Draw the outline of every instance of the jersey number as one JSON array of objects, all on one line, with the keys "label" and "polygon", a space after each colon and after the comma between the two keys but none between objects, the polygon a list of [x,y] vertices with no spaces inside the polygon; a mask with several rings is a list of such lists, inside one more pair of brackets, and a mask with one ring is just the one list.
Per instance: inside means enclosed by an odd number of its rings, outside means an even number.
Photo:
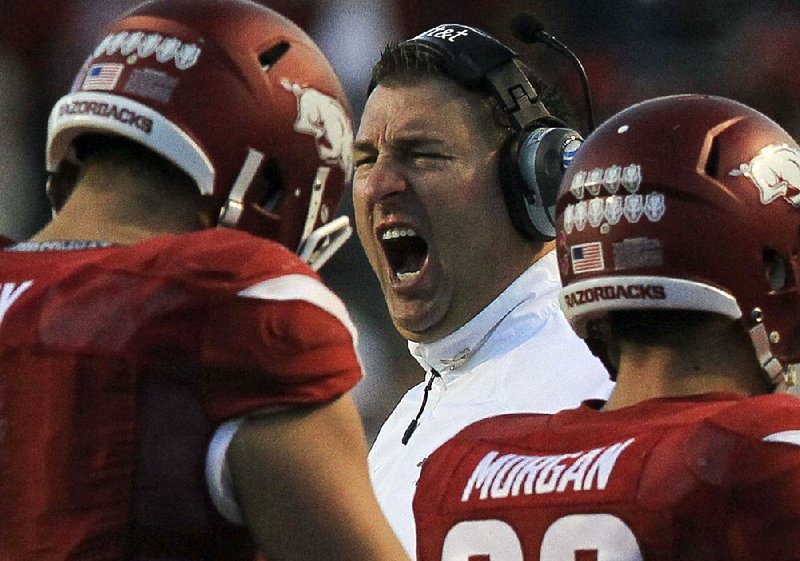
[{"label": "jersey number", "polygon": [[[540,561],[642,561],[643,557],[633,532],[621,519],[609,514],[568,515],[558,519],[547,528],[542,539],[539,557]],[[452,527],[445,538],[441,561],[525,561],[521,542],[515,530],[508,523],[498,520],[463,521]]]}]

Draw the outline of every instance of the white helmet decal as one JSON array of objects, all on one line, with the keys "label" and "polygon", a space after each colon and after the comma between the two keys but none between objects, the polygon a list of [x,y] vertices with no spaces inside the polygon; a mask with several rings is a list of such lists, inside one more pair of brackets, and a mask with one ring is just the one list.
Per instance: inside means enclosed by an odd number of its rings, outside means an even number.
[{"label": "white helmet decal", "polygon": [[760,192],[760,200],[762,204],[770,204],[781,196],[796,208],[800,208],[800,151],[785,144],[779,145],[773,144],[763,147],[758,154],[747,163],[743,163],[736,169],[730,171],[730,176],[745,176],[753,182]]},{"label": "white helmet decal", "polygon": [[294,93],[297,98],[297,105],[298,113],[294,128],[297,132],[313,135],[317,140],[317,147],[320,158],[327,163],[339,165],[345,174],[346,180],[350,180],[353,168],[353,140],[354,136],[350,122],[344,109],[337,100],[312,88],[306,88],[282,79],[281,83],[285,89]]}]

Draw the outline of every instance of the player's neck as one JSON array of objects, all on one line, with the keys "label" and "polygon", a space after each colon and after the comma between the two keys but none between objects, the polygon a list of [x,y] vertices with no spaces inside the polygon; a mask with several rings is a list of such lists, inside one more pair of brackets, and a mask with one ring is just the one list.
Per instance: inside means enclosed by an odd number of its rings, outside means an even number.
[{"label": "player's neck", "polygon": [[771,389],[764,374],[757,363],[752,346],[744,334],[724,327],[712,326],[706,332],[687,334],[684,344],[677,346],[622,345],[617,376],[617,385],[605,408],[614,409],[627,406],[651,398],[690,395],[712,392],[733,392],[745,395],[767,394]]},{"label": "player's neck", "polygon": [[210,222],[201,207],[199,194],[195,197],[184,194],[171,194],[164,186],[148,185],[144,178],[122,173],[110,173],[106,170],[92,172],[81,180],[64,206],[49,224],[33,237],[31,241],[62,240],[96,240],[122,244],[131,244],[160,235],[190,232],[210,227]]}]

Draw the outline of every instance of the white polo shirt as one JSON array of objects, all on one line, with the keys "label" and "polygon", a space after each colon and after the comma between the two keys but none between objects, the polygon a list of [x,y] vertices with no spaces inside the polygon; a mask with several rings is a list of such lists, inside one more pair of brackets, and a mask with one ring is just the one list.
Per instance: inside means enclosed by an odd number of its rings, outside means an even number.
[{"label": "white polo shirt", "polygon": [[[469,424],[483,418],[505,413],[528,412],[550,413],[578,406],[584,399],[595,398],[606,399],[613,387],[605,368],[571,329],[559,308],[558,295],[561,287],[554,250],[535,263],[472,320],[450,335],[432,343],[421,344],[409,342],[409,350],[426,372],[425,381],[408,391],[382,426],[369,454],[370,474],[376,495],[391,525],[412,559],[416,559],[416,539],[412,508],[412,501],[422,462],[439,446]],[[420,409],[426,384],[431,381],[433,368],[441,374],[433,380],[425,407],[406,445],[402,442],[404,434]]]}]

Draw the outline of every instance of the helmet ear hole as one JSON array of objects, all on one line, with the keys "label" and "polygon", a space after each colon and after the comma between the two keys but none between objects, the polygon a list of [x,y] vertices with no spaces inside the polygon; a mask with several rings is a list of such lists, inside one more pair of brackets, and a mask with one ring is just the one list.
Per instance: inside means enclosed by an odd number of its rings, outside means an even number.
[{"label": "helmet ear hole", "polygon": [[281,42],[260,54],[258,58],[262,68],[265,72],[269,71],[272,66],[290,50],[290,44],[286,41],[281,41]]},{"label": "helmet ear hole", "polygon": [[705,175],[712,178],[717,178],[719,173],[719,167],[720,147],[717,138],[713,139],[707,156],[704,168]]},{"label": "helmet ear hole", "polygon": [[263,166],[258,180],[262,183],[259,190],[262,194],[258,200],[258,206],[264,210],[270,212],[274,212],[279,206],[284,197],[283,178],[277,162],[274,160],[270,160]]},{"label": "helmet ear hole", "polygon": [[776,291],[784,290],[795,285],[792,269],[789,264],[788,260],[777,252],[771,249],[765,249],[763,257],[765,270],[765,275],[771,290]]}]

